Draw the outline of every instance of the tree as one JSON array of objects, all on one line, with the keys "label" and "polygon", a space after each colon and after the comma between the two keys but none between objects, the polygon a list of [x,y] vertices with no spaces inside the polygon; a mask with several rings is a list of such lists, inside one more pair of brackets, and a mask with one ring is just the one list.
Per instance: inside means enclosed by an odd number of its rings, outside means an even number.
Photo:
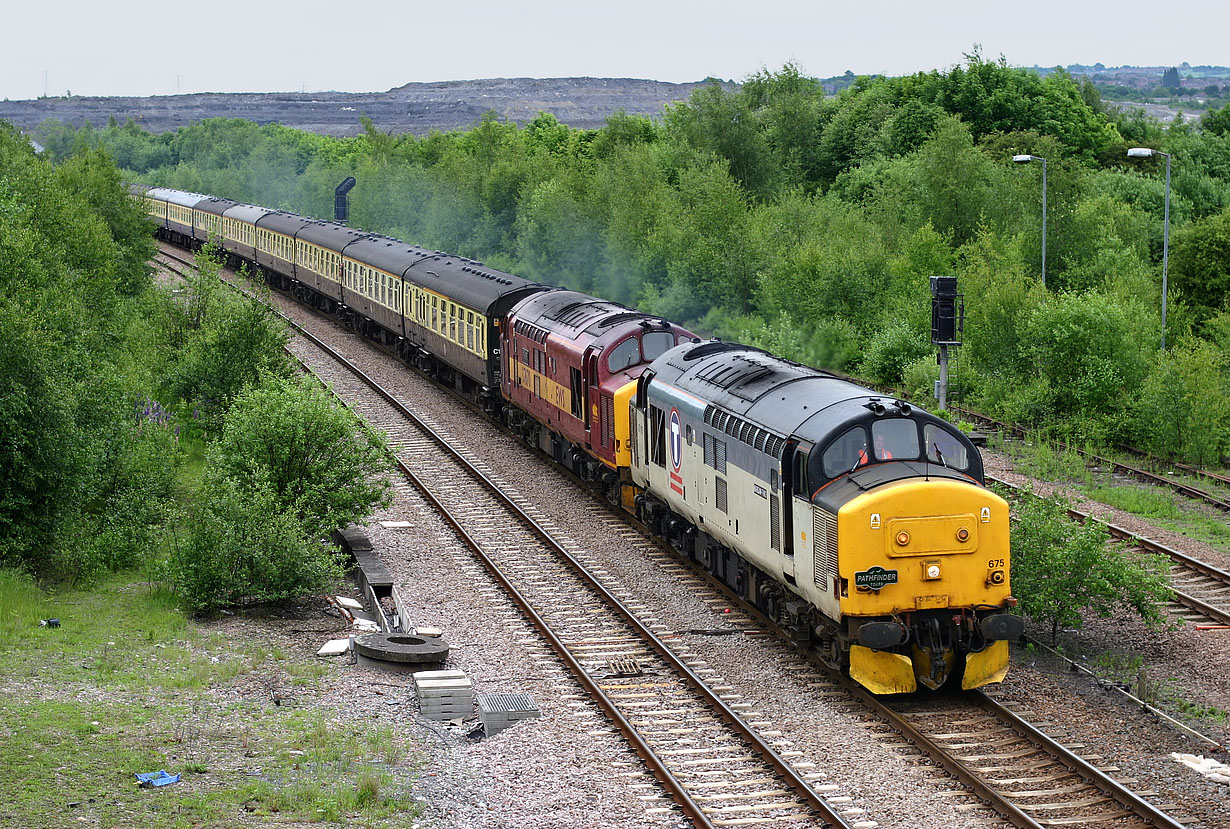
[{"label": "tree", "polygon": [[1181,290],[1188,299],[1208,309],[1220,309],[1230,297],[1230,208],[1226,208],[1219,215],[1197,221],[1176,230],[1171,237],[1170,288]]},{"label": "tree", "polygon": [[269,492],[278,508],[290,511],[302,525],[305,537],[320,538],[347,524],[364,519],[375,504],[387,504],[391,487],[385,475],[389,466],[384,438],[366,426],[312,380],[276,380],[240,393],[229,411],[223,432],[208,462],[222,476],[235,481],[245,490]]},{"label": "tree", "polygon": [[239,394],[229,412],[221,438],[208,450],[202,491],[190,509],[190,535],[172,556],[169,571],[187,606],[201,610],[249,600],[274,601],[325,589],[341,575],[337,551],[327,540],[333,531],[346,524],[365,519],[375,505],[388,505],[392,488],[385,475],[389,465],[384,440],[337,403],[326,390],[306,379],[272,381]]},{"label": "tree", "polygon": [[1224,136],[1230,133],[1230,106],[1224,106],[1217,110],[1210,109],[1202,118],[1200,124],[1203,129],[1214,134]]},{"label": "tree", "polygon": [[207,248],[197,255],[196,271],[189,274],[187,291],[167,302],[166,335],[172,348],[171,364],[167,369],[167,383],[172,396],[200,406],[207,417],[219,416],[241,390],[266,375],[289,376],[289,363],[283,349],[288,337],[285,326],[268,306],[258,300],[237,295],[217,279],[221,264],[216,251]]},{"label": "tree", "polygon": [[1167,560],[1160,555],[1123,553],[1107,546],[1108,532],[1093,520],[1081,525],[1067,516],[1065,503],[1029,494],[1014,503],[1011,533],[1011,584],[1022,614],[1051,626],[1052,644],[1062,628],[1080,628],[1086,613],[1108,618],[1116,609],[1134,610],[1148,625],[1159,625],[1164,617],[1157,604],[1170,596]]},{"label": "tree", "polygon": [[1134,401],[1135,431],[1143,446],[1153,452],[1171,455],[1201,465],[1216,463],[1230,443],[1230,398],[1226,394],[1225,372],[1230,368],[1230,356],[1207,341],[1192,338],[1180,341],[1175,347],[1159,354],[1152,365],[1149,374]]},{"label": "tree", "polygon": [[1177,90],[1181,87],[1181,82],[1177,68],[1172,67],[1165,70],[1164,71],[1161,81],[1161,86],[1166,89],[1171,90]]}]

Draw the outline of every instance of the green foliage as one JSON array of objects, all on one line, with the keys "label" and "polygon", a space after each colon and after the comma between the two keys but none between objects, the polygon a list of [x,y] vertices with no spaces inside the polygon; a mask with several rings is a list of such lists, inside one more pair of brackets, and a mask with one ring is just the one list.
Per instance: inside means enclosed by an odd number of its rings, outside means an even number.
[{"label": "green foliage", "polygon": [[[835,98],[793,64],[752,74],[739,88],[712,82],[656,120],[616,113],[599,131],[572,130],[545,113],[518,127],[489,112],[473,130],[417,136],[385,134],[368,120],[355,138],[338,139],[220,118],[155,137],[130,124],[76,130],[48,122],[39,137],[59,158],[103,146],[135,178],[328,217],[335,183],[354,174],[353,224],[470,257],[544,282],[575,288],[666,315],[699,331],[741,338],[822,367],[861,364],[922,389],[931,372],[923,352],[905,348],[910,330],[925,338],[929,314],[928,275],[957,275],[968,314],[957,378],[977,405],[1003,417],[1107,441],[1130,439],[1133,385],[1144,377],[1139,347],[1158,334],[1165,185],[1160,159],[1127,160],[1126,146],[1154,146],[1172,154],[1170,340],[1191,331],[1209,337],[1221,354],[1229,347],[1208,322],[1223,309],[1221,221],[1230,205],[1230,137],[1212,112],[1201,129],[1155,122],[1141,111],[1107,112],[1095,87],[1059,71],[1043,75],[983,57],[976,49],[952,68],[897,78],[842,78]],[[222,331],[171,354],[167,398],[207,399],[220,409],[250,376],[225,376],[231,357],[217,358]],[[1048,158],[1046,290],[1040,284],[1042,238],[1040,165],[1016,166],[1009,159],[1021,151]],[[107,240],[89,230],[81,239],[102,250]],[[1090,323],[1087,337],[1072,327]]]},{"label": "green foliage", "polygon": [[1181,291],[1190,300],[1207,309],[1219,309],[1230,300],[1230,206],[1216,216],[1198,221],[1174,231],[1171,239],[1170,288]]},{"label": "green foliage", "polygon": [[1202,128],[1207,131],[1214,134],[1224,136],[1230,134],[1230,106],[1223,106],[1222,108],[1208,111],[1201,119],[1200,123]]},{"label": "green foliage", "polygon": [[253,286],[258,295],[255,299],[240,296],[217,279],[222,264],[215,251],[207,248],[197,254],[196,269],[187,275],[187,285],[179,295],[168,295],[165,304],[165,336],[171,347],[169,364],[165,369],[167,387],[171,395],[194,405],[213,423],[241,390],[266,376],[283,377],[291,375],[289,359],[283,350],[289,336],[285,326],[258,296],[267,289]]},{"label": "green foliage", "polygon": [[384,437],[364,425],[312,379],[272,382],[244,391],[235,401],[209,463],[212,472],[237,483],[241,489],[269,492],[279,509],[289,511],[303,527],[306,537],[322,537],[347,524],[365,519],[374,505],[387,505],[392,488],[386,476],[390,468]]},{"label": "green foliage", "polygon": [[1053,643],[1061,628],[1079,628],[1086,614],[1108,617],[1117,610],[1132,610],[1150,625],[1160,624],[1164,617],[1157,604],[1169,596],[1167,561],[1159,556],[1129,555],[1107,545],[1108,533],[1097,523],[1078,524],[1068,518],[1063,503],[1030,495],[1015,503],[1012,531],[1012,587],[1026,616],[1051,626]]},{"label": "green foliage", "polygon": [[1227,378],[1230,373],[1230,359],[1225,352],[1207,341],[1189,338],[1167,351],[1156,355],[1136,398],[1133,410],[1135,433],[1142,446],[1155,453],[1170,456],[1200,465],[1215,464],[1230,448],[1230,398],[1227,394]]},{"label": "green foliage", "polygon": [[896,320],[875,331],[866,347],[860,369],[861,374],[879,383],[888,384],[899,384],[903,379],[907,367],[933,352],[933,347],[930,342],[920,331],[913,329],[904,321]]},{"label": "green foliage", "polygon": [[92,528],[115,519],[117,504],[138,502],[150,491],[147,477],[117,478],[114,471],[128,464],[145,471],[175,464],[173,445],[133,455],[131,412],[144,371],[132,354],[137,329],[128,319],[140,310],[140,294],[149,280],[144,258],[151,245],[105,156],[95,153],[57,169],[35,156],[26,141],[6,125],[0,125],[0,295],[0,404],[0,564],[18,567],[49,577],[84,578],[131,555],[137,539],[114,550],[93,543]]},{"label": "green foliage", "polygon": [[342,576],[336,549],[327,540],[333,530],[366,517],[375,504],[388,504],[391,486],[383,475],[388,465],[383,439],[364,427],[324,391],[307,379],[272,382],[244,391],[235,399],[218,442],[209,448],[202,490],[190,509],[190,535],[175,550],[170,564],[171,578],[189,608],[204,610],[252,600],[273,601],[327,589]]},{"label": "green foliage", "polygon": [[189,511],[190,535],[177,546],[168,564],[169,578],[187,608],[202,611],[250,601],[277,601],[329,589],[342,580],[341,559],[329,542],[305,537],[305,527],[291,510],[280,506],[278,496],[267,488],[249,489],[213,470],[205,475],[204,489]]}]

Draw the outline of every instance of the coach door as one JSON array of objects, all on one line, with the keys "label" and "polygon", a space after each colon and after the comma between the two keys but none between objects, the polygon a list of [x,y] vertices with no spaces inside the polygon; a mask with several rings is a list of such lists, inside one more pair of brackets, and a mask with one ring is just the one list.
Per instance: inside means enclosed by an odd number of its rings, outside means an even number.
[{"label": "coach door", "polygon": [[598,413],[598,354],[591,348],[587,348],[583,357],[583,369],[584,377],[583,390],[584,394],[583,407],[584,415],[583,419],[586,430],[591,432],[590,444],[593,445],[592,433]]}]

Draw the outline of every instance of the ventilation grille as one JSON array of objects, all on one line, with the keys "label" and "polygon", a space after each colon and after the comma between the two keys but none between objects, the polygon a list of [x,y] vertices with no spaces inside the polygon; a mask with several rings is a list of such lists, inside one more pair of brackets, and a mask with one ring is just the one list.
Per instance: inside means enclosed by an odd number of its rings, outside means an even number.
[{"label": "ventilation grille", "polygon": [[713,440],[715,452],[714,469],[718,472],[722,474],[727,474],[727,454],[725,441]]},{"label": "ventilation grille", "polygon": [[814,508],[813,540],[814,544],[814,571],[816,584],[827,588],[827,580],[837,578],[837,523],[836,516],[822,509]]},{"label": "ventilation grille", "polygon": [[724,513],[728,512],[727,493],[727,483],[725,479],[721,478],[715,478],[715,502],[717,509]]},{"label": "ventilation grille", "polygon": [[609,448],[613,446],[614,434],[613,398],[605,396],[601,399],[602,419],[602,446]]},{"label": "ventilation grille", "polygon": [[780,504],[780,497],[776,494],[770,494],[770,516],[771,526],[770,539],[771,549],[781,551]]},{"label": "ventilation grille", "polygon": [[786,442],[784,438],[779,437],[736,416],[710,405],[704,411],[704,423],[759,451],[763,452],[775,458],[780,458],[781,450]]}]

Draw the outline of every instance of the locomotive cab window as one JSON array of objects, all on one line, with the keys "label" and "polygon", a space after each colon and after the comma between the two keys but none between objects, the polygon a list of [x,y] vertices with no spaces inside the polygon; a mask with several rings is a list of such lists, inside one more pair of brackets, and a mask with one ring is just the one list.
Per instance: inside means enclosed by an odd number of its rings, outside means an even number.
[{"label": "locomotive cab window", "polygon": [[913,460],[919,458],[918,428],[914,420],[901,418],[876,420],[872,425],[872,436],[876,461],[898,460]]},{"label": "locomotive cab window", "polygon": [[[833,478],[848,472],[869,462],[867,451],[867,432],[862,426],[855,426],[834,440],[825,451],[822,460],[822,466],[825,477]],[[801,492],[806,490],[795,490]]]},{"label": "locomotive cab window", "polygon": [[957,436],[936,424],[926,424],[923,429],[923,435],[926,457],[928,461],[961,471],[967,470],[969,462],[966,448]]},{"label": "locomotive cab window", "polygon": [[634,336],[617,345],[609,351],[607,359],[609,373],[615,373],[636,365],[640,362],[640,350],[638,342]]},{"label": "locomotive cab window", "polygon": [[645,361],[650,362],[660,356],[672,347],[675,341],[675,335],[668,331],[656,331],[642,335],[642,348]]}]

